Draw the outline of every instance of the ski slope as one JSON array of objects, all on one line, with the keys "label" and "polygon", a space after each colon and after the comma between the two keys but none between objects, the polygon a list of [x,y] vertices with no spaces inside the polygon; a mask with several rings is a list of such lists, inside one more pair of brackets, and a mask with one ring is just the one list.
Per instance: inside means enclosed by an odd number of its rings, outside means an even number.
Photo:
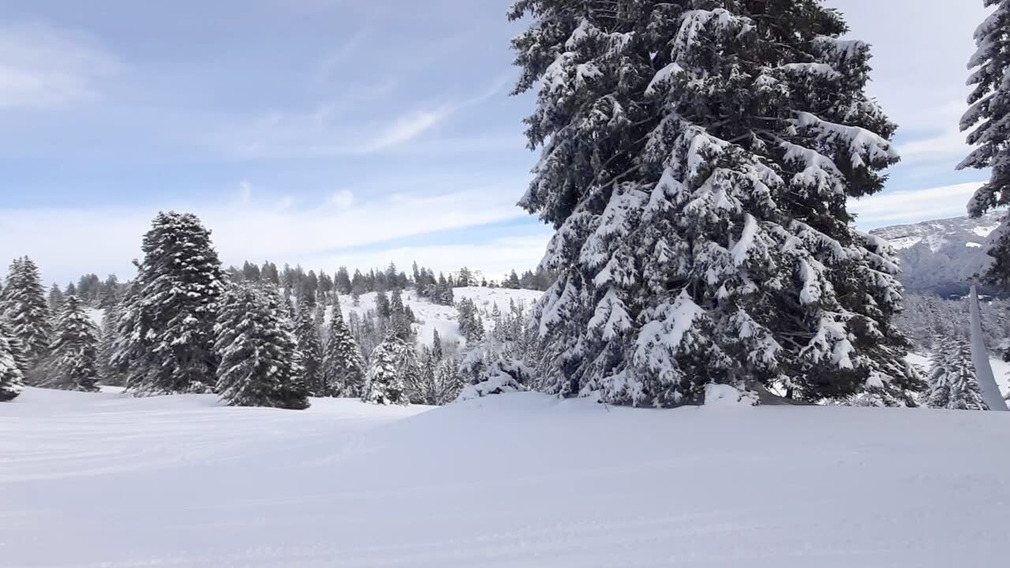
[{"label": "ski slope", "polygon": [[17,400],[0,407],[0,567],[24,567],[552,567],[933,567],[1005,565],[1010,514],[1010,416],[1006,413],[818,407],[707,407],[660,411],[605,407],[584,400],[564,401],[530,393],[492,397],[438,409],[373,407],[349,400],[318,400],[305,412],[220,407],[210,395],[130,399],[119,393],[83,394],[29,389]]}]

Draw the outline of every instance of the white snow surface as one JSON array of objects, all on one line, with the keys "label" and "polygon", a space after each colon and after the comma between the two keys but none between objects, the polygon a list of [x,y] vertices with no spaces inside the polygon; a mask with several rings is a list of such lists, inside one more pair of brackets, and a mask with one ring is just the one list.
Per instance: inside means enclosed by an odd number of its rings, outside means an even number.
[{"label": "white snow surface", "polygon": [[133,399],[116,392],[85,394],[30,389],[0,410],[0,564],[6,568],[39,567],[552,567],[788,567],[995,566],[1005,562],[1010,509],[1009,413],[789,406],[649,410],[608,407],[582,399],[563,401],[529,392],[495,396],[438,408],[367,406],[352,400],[315,400],[304,412],[221,407],[213,396],[197,395]]}]

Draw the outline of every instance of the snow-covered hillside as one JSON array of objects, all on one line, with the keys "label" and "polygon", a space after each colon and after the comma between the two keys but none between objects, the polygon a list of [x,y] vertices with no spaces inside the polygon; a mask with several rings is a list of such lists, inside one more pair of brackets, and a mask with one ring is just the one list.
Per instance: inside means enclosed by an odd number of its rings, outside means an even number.
[{"label": "snow-covered hillside", "polygon": [[218,407],[214,396],[182,396],[134,399],[111,393],[94,395],[30,389],[0,411],[0,564],[6,567],[393,567],[619,566],[750,567],[999,566],[1006,560],[1006,527],[1010,525],[1010,451],[1010,413],[805,407],[699,408],[659,411],[607,407],[582,400],[562,401],[535,394],[504,395],[437,409],[365,406],[355,401],[317,400],[304,412]]},{"label": "snow-covered hillside", "polygon": [[[437,329],[442,339],[448,342],[461,340],[457,318],[457,310],[455,306],[438,305],[417,296],[413,289],[403,293],[404,305],[409,306],[419,321],[414,326],[418,342],[430,344],[433,330]],[[511,302],[522,303],[528,310],[542,296],[542,292],[534,290],[475,287],[460,287],[452,289],[456,301],[466,298],[474,301],[484,318],[486,327],[491,324],[488,315],[496,305],[503,311],[508,309]],[[375,309],[376,293],[361,294],[357,307],[353,303],[353,298],[348,295],[340,295],[340,302],[345,318],[352,312],[362,313]]]},{"label": "snow-covered hillside", "polygon": [[[443,340],[448,342],[461,340],[458,325],[456,307],[439,305],[418,297],[414,290],[408,290],[403,293],[404,304],[411,308],[418,320],[414,327],[418,342],[429,343],[432,337],[432,331],[437,329]],[[487,317],[496,304],[501,310],[507,310],[511,302],[521,303],[528,311],[544,292],[534,290],[478,287],[459,287],[453,289],[456,301],[465,298],[472,299],[480,310],[486,326],[490,325],[491,320]],[[356,306],[351,295],[340,295],[342,311],[345,317],[354,311],[360,315],[375,309],[376,293],[372,292],[361,295]],[[100,327],[104,311],[100,309],[88,309],[89,317]]]},{"label": "snow-covered hillside", "polygon": [[902,282],[908,290],[916,292],[934,292],[942,294],[963,293],[968,279],[983,268],[988,258],[985,254],[990,234],[998,227],[1003,212],[987,214],[979,219],[962,217],[929,221],[913,224],[879,228],[870,233],[888,240],[897,250],[902,263]]}]

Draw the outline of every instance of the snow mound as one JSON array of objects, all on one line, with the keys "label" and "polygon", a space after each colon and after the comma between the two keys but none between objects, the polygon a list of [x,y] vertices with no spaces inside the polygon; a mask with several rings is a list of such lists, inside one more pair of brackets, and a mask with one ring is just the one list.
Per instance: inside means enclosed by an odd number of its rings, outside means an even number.
[{"label": "snow mound", "polygon": [[756,393],[748,392],[743,392],[729,385],[719,384],[710,384],[706,385],[704,403],[704,407],[717,407],[721,408],[734,407],[748,407],[758,405],[758,398]]}]

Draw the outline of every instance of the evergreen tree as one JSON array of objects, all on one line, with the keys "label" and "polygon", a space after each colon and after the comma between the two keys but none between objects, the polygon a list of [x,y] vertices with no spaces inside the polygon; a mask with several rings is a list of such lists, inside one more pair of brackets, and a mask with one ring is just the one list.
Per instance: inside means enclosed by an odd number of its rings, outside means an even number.
[{"label": "evergreen tree", "polygon": [[99,301],[99,307],[106,310],[119,303],[120,299],[120,289],[121,287],[115,274],[110,274],[103,283],[103,289],[101,297]]},{"label": "evergreen tree", "polygon": [[[967,66],[974,70],[967,81],[972,90],[968,98],[969,108],[960,121],[961,131],[970,131],[967,142],[976,147],[965,160],[959,164],[958,169],[985,169],[991,171],[989,181],[977,190],[968,204],[968,214],[975,219],[987,213],[1010,205],[1010,138],[1006,124],[1010,118],[1010,83],[1006,79],[1010,66],[1010,0],[983,0],[985,6],[996,8],[976,30],[974,38],[978,47]],[[1010,289],[1010,216],[1004,214],[1002,225],[994,235],[988,254],[994,258],[985,275],[988,281]]]},{"label": "evergreen tree", "polygon": [[322,310],[313,310],[306,299],[303,299],[299,306],[295,323],[295,332],[298,350],[301,355],[302,379],[313,396],[325,396],[329,395],[326,381],[323,375],[323,349],[320,337],[320,329],[313,318],[313,312]]},{"label": "evergreen tree", "polygon": [[701,401],[707,383],[725,383],[743,389],[774,385],[801,400],[846,399],[868,391],[882,404],[912,404],[925,383],[902,358],[908,345],[892,323],[902,295],[889,245],[853,229],[846,201],[882,190],[884,169],[899,159],[889,140],[896,129],[863,90],[868,79],[869,47],[841,37],[847,29],[840,15],[814,0],[677,0],[517,0],[510,14],[511,19],[532,18],[531,27],[512,42],[522,74],[515,92],[540,88],[537,110],[527,121],[529,145],[544,150],[533,181],[519,204],[556,228],[543,265],[559,275],[533,313],[541,338],[537,363],[541,389],[562,395],[597,395],[606,403],[673,406]]},{"label": "evergreen tree", "polygon": [[484,326],[476,305],[470,298],[463,298],[457,304],[457,318],[459,329],[461,334],[468,342],[479,341],[484,338],[485,331]]},{"label": "evergreen tree", "polygon": [[65,296],[59,285],[54,283],[51,287],[49,292],[48,303],[51,314],[58,312],[64,302]]},{"label": "evergreen tree", "polygon": [[51,321],[51,313],[40,278],[38,269],[34,262],[26,256],[11,262],[7,283],[0,296],[0,317],[6,321],[11,340],[20,351],[26,365],[22,370],[26,378],[31,382],[36,382],[40,377],[35,377],[38,366],[47,355],[52,336]]},{"label": "evergreen tree", "polygon": [[364,365],[359,347],[344,321],[339,304],[335,303],[333,308],[324,352],[322,373],[329,395],[344,397],[360,397],[365,380]]},{"label": "evergreen tree", "polygon": [[249,285],[234,285],[226,293],[221,304],[219,321],[215,328],[216,337],[215,346],[220,358],[220,364],[217,370],[217,390],[224,401],[233,406],[260,406],[290,409],[303,409],[308,407],[308,389],[302,380],[301,358],[292,324],[285,314],[284,301],[275,294]]},{"label": "evergreen tree", "polygon": [[394,404],[403,405],[409,404],[408,388],[411,381],[416,379],[417,367],[416,358],[411,347],[401,340],[393,336],[390,336],[372,352],[361,399],[365,402],[386,405]]},{"label": "evergreen tree", "polygon": [[425,348],[420,358],[418,366],[417,379],[411,390],[411,403],[438,406],[447,404],[455,400],[464,386],[461,377],[457,371],[458,362],[452,359],[438,359],[432,349]]},{"label": "evergreen tree", "polygon": [[432,347],[431,350],[433,358],[435,362],[441,361],[444,357],[444,351],[440,335],[437,329],[433,329]]},{"label": "evergreen tree", "polygon": [[280,279],[277,265],[271,262],[265,262],[260,272],[262,281],[275,286],[280,286]]},{"label": "evergreen tree", "polygon": [[24,384],[22,371],[16,359],[15,351],[10,343],[5,326],[0,325],[0,402],[6,402],[14,399],[22,392]]},{"label": "evergreen tree", "polygon": [[389,321],[391,314],[391,304],[388,296],[384,290],[381,289],[376,292],[376,310],[380,319],[385,322]]},{"label": "evergreen tree", "polygon": [[101,325],[101,332],[98,350],[98,366],[100,382],[107,385],[121,386],[125,384],[125,373],[114,363],[117,332],[122,311],[122,303],[116,302],[106,308],[103,314]]},{"label": "evergreen tree", "polygon": [[934,350],[931,357],[931,367],[929,377],[929,389],[925,403],[932,408],[939,408],[969,410],[989,410],[983,401],[972,361],[969,343],[965,338],[940,336],[934,342]]},{"label": "evergreen tree", "polygon": [[75,296],[66,297],[55,325],[54,339],[50,347],[51,359],[47,366],[47,375],[44,386],[66,390],[93,392],[98,391],[98,330],[86,312],[80,300]]},{"label": "evergreen tree", "polygon": [[217,317],[218,303],[223,287],[223,275],[217,254],[212,247],[209,232],[193,214],[158,213],[143,241],[144,260],[138,267],[138,274],[127,298],[119,325],[116,360],[127,369],[127,389],[141,395],[164,394],[212,390],[218,362],[214,347],[214,327]]},{"label": "evergreen tree", "polygon": [[503,284],[503,287],[513,289],[518,289],[521,287],[519,277],[515,270],[512,270],[508,277]]},{"label": "evergreen tree", "polygon": [[402,297],[402,294],[399,288],[394,288],[390,294],[389,309],[389,326],[390,332],[398,338],[405,341],[409,341],[413,334],[411,322],[408,318]]}]

